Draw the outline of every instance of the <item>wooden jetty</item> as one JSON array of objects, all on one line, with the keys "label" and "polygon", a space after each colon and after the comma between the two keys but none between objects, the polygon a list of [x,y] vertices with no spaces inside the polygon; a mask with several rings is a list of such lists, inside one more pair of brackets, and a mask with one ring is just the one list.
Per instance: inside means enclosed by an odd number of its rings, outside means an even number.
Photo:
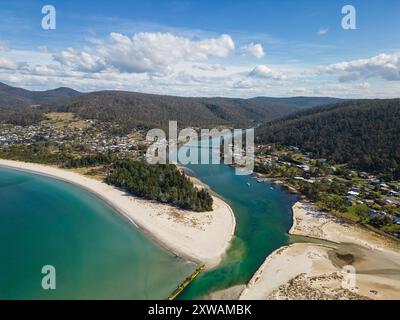
[{"label": "wooden jetty", "polygon": [[173,300],[177,298],[185,289],[190,283],[194,281],[196,277],[200,274],[206,269],[206,265],[204,264],[198,268],[188,277],[177,287],[171,295],[169,295],[168,300]]}]

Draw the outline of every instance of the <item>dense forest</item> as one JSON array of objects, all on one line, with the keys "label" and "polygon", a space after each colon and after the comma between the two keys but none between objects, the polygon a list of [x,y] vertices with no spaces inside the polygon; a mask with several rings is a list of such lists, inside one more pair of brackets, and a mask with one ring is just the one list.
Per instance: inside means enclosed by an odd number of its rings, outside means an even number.
[{"label": "dense forest", "polygon": [[4,107],[0,107],[0,123],[5,123],[24,126],[33,124],[37,123],[41,121],[45,118],[42,111],[38,110],[33,107],[26,107],[19,109],[8,108]]},{"label": "dense forest", "polygon": [[256,142],[261,143],[275,143],[299,147],[305,151],[312,152],[315,158],[326,158],[337,163],[347,163],[351,166],[365,171],[389,173],[399,180],[400,176],[400,99],[385,100],[361,100],[341,103],[334,105],[312,108],[286,117],[280,120],[270,122],[256,129]]},{"label": "dense forest", "polygon": [[31,91],[13,87],[0,83],[0,122],[6,122],[16,124],[30,124],[41,119],[44,112],[58,111],[63,112],[72,112],[86,119],[96,119],[106,121],[112,121],[118,123],[127,131],[137,127],[152,128],[166,128],[169,120],[176,120],[180,126],[211,127],[222,125],[240,127],[246,127],[255,125],[265,121],[276,119],[296,111],[322,104],[340,101],[340,99],[311,97],[276,98],[262,97],[249,99],[229,98],[193,98],[120,91],[103,91],[87,93],[81,93],[68,88],[61,88],[45,91]]},{"label": "dense forest", "polygon": [[184,173],[180,172],[174,165],[151,165],[145,162],[130,160],[122,160],[114,163],[110,172],[106,179],[107,183],[120,187],[137,196],[158,201],[164,203],[168,203],[183,209],[191,210],[200,212],[212,210],[213,200],[209,193],[205,189],[198,190]]},{"label": "dense forest", "polygon": [[58,148],[59,146],[51,142],[37,142],[29,145],[23,144],[18,144],[12,145],[5,147],[0,148],[0,158],[5,159],[20,161],[30,162],[43,164],[62,165],[69,162],[73,158]]},{"label": "dense forest", "polygon": [[110,152],[88,154],[86,155],[78,155],[74,153],[77,151],[70,148],[66,148],[52,142],[45,142],[41,141],[30,144],[16,144],[0,148],[0,158],[19,161],[23,161],[36,163],[57,165],[61,167],[70,169],[75,168],[89,167],[105,165],[109,165],[117,158],[114,154]]},{"label": "dense forest", "polygon": [[83,118],[92,118],[107,121],[113,121],[129,129],[137,126],[150,128],[159,127],[164,128],[168,126],[168,121],[175,120],[182,126],[202,126],[211,127],[219,125],[249,126],[259,119],[275,119],[280,116],[289,114],[293,108],[276,104],[239,99],[211,98],[194,98],[178,97],[127,92],[109,91],[102,91],[83,95],[57,106],[57,111],[76,113]]}]

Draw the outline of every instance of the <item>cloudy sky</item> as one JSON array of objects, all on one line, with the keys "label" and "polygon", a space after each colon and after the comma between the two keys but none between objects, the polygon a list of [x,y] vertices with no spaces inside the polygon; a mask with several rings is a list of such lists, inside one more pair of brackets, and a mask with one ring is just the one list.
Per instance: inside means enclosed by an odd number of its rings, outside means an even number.
[{"label": "cloudy sky", "polygon": [[[265,96],[322,96],[379,98],[400,96],[400,0],[341,1],[333,0],[227,1],[222,0],[174,1],[100,1],[44,1],[28,0],[0,1],[0,81],[12,85],[37,90],[66,86],[82,91],[113,89],[190,96],[221,96],[242,97]],[[42,29],[42,6],[52,4],[56,10],[56,30]],[[342,29],[342,6],[351,4],[356,10],[356,30]]]}]

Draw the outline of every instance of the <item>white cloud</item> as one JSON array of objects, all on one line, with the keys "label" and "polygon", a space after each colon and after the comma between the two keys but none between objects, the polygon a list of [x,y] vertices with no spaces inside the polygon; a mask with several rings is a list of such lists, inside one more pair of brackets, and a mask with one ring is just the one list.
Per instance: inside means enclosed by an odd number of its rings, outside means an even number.
[{"label": "white cloud", "polygon": [[[266,78],[248,77],[248,67],[241,67],[226,65],[226,71],[217,73],[213,71],[206,73],[202,71],[196,74],[190,69],[184,68],[178,72],[174,71],[162,76],[157,76],[153,74],[120,73],[116,70],[105,70],[100,73],[86,73],[74,71],[65,71],[60,67],[50,72],[44,67],[31,67],[26,70],[0,70],[0,81],[19,87],[24,87],[36,90],[43,90],[63,86],[71,87],[81,91],[91,91],[113,89],[182,96],[216,96],[239,97],[270,96],[293,96],[297,95],[316,96],[335,96],[349,98],[393,98],[399,96],[400,88],[400,81],[386,82],[383,86],[382,81],[339,83],[332,79],[322,79],[318,77],[303,79],[299,82],[299,78],[291,76],[290,70],[284,68],[284,73],[288,75],[288,79],[280,81]],[[192,66],[191,62],[186,65]]]},{"label": "white cloud", "polygon": [[2,69],[13,70],[17,68],[17,64],[10,60],[9,59],[0,57],[0,69]]},{"label": "white cloud", "polygon": [[243,53],[251,55],[259,59],[262,59],[265,55],[265,53],[262,45],[258,43],[251,43],[242,47],[241,48],[241,49]]},{"label": "white cloud", "polygon": [[320,28],[318,32],[317,31],[317,35],[321,35],[319,36],[326,35],[328,33],[329,29],[325,28]]},{"label": "white cloud", "polygon": [[[385,54],[370,58],[322,66],[316,70],[313,66],[301,65],[301,62],[266,65],[261,64],[256,66],[242,63],[237,64],[235,59],[226,59],[234,51],[235,45],[229,36],[218,36],[202,35],[194,39],[189,36],[178,36],[168,33],[138,33],[131,37],[115,33],[109,37],[87,43],[88,47],[80,49],[67,49],[57,52],[46,51],[45,48],[35,48],[35,51],[10,49],[0,53],[0,80],[13,85],[39,90],[63,86],[71,87],[83,91],[114,89],[173,95],[192,96],[226,96],[235,97],[313,95],[339,96],[352,98],[385,97],[397,97],[400,91],[400,81],[386,81],[379,79],[366,79],[374,77],[393,80],[399,79],[399,53]],[[342,80],[361,80],[353,82],[338,83],[335,77],[325,77],[325,75],[336,75]],[[237,54],[243,53],[239,48]],[[248,43],[258,39],[250,39]]]},{"label": "white cloud", "polygon": [[15,62],[10,59],[4,57],[0,57],[0,69],[7,70],[19,70],[26,69],[28,65],[26,62]]},{"label": "white cloud", "polygon": [[257,65],[248,75],[249,77],[266,79],[281,80],[285,80],[287,77],[279,71],[275,70],[272,69],[265,65]]},{"label": "white cloud", "polygon": [[181,62],[188,61],[192,62],[199,61],[207,61],[210,57],[225,58],[235,49],[235,45],[232,39],[229,35],[224,34],[217,38],[208,38],[197,41],[192,40],[188,38],[174,35],[170,33],[155,33],[141,32],[129,37],[119,33],[111,33],[108,39],[104,41],[97,41],[98,45],[89,52],[77,52],[73,49],[69,49],[58,53],[54,55],[54,59],[59,62],[74,69],[89,72],[97,72],[107,68],[112,68],[124,73],[163,73],[170,71],[171,67]]},{"label": "white cloud", "polygon": [[104,70],[106,66],[104,60],[91,54],[84,51],[79,53],[72,48],[68,48],[70,49],[52,54],[55,61],[59,62],[64,65],[68,66],[75,70],[79,71],[88,72],[98,72]]},{"label": "white cloud", "polygon": [[222,65],[218,64],[195,64],[197,65],[192,65],[193,68],[198,70],[205,71],[226,71],[226,67]]},{"label": "white cloud", "polygon": [[347,62],[342,62],[321,67],[317,70],[319,74],[333,74],[339,76],[340,81],[352,81],[376,77],[378,78],[382,78],[389,81],[400,81],[400,52],[396,53],[390,54],[383,53],[368,59],[360,59]]},{"label": "white cloud", "polygon": [[254,87],[255,86],[254,82],[249,79],[243,79],[238,81],[233,84],[233,88],[238,89],[249,89]]}]

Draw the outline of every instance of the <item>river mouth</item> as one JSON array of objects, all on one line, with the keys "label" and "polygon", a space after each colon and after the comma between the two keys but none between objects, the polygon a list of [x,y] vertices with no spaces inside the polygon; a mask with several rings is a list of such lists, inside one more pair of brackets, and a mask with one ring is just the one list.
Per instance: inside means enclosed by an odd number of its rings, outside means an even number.
[{"label": "river mouth", "polygon": [[[216,296],[211,293],[222,291],[222,298],[234,297],[243,285],[248,282],[268,255],[277,249],[288,244],[289,239],[287,233],[292,225],[292,206],[297,200],[297,196],[287,193],[279,187],[272,188],[269,183],[258,183],[255,177],[249,175],[245,176],[237,175],[233,167],[223,164],[190,164],[184,166],[185,173],[198,179],[210,188],[212,193],[221,198],[231,206],[236,218],[236,227],[235,234],[230,247],[220,265],[215,268],[204,273],[195,280],[179,298],[184,299],[206,299]],[[233,287],[233,289],[224,292],[224,290]]]}]

